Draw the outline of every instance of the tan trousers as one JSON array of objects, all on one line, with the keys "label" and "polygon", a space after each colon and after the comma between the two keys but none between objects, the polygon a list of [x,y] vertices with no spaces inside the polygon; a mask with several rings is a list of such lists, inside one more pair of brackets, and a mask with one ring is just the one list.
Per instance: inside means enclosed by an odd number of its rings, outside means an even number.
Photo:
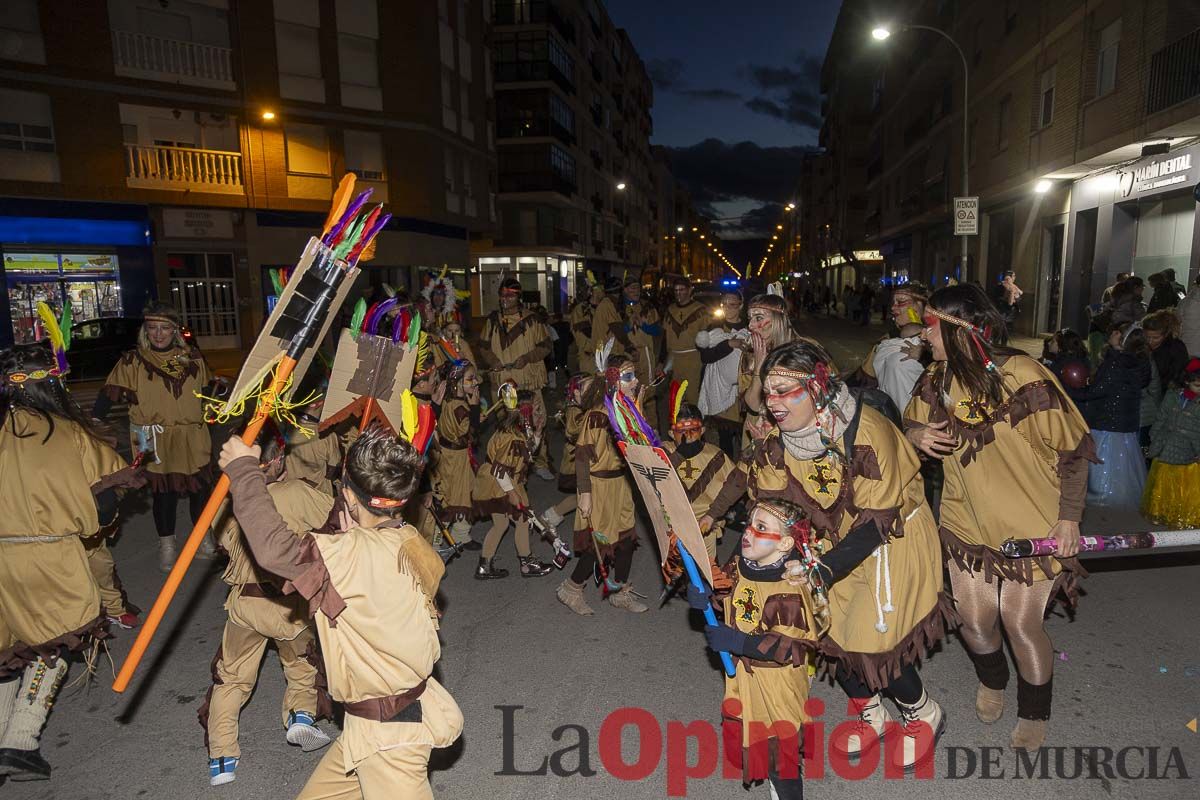
[{"label": "tan trousers", "polygon": [[114,560],[104,537],[97,536],[82,539],[87,558],[89,569],[98,587],[103,607],[108,616],[119,617],[127,612],[123,594],[118,587],[119,581],[116,574]]},{"label": "tan trousers", "polygon": [[262,658],[268,642],[274,640],[287,684],[282,703],[282,724],[286,725],[289,711],[306,711],[315,716],[317,710],[316,669],[303,657],[314,637],[311,628],[306,628],[292,640],[273,639],[227,620],[222,640],[221,657],[215,666],[219,683],[214,684],[209,709],[208,723],[209,757],[241,757],[238,736],[240,710],[253,692]]},{"label": "tan trousers", "polygon": [[296,800],[432,800],[433,796],[428,779],[428,763],[432,747],[426,745],[410,745],[377,752],[359,764],[356,770],[349,774],[343,772],[345,756],[340,739],[333,743],[316,768]]}]

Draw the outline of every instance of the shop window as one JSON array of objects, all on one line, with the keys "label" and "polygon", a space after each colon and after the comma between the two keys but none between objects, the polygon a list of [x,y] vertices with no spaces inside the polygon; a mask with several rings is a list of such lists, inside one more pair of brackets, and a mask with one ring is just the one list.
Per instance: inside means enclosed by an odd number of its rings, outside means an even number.
[{"label": "shop window", "polygon": [[384,181],[386,176],[384,150],[381,136],[378,132],[348,130],[344,132],[344,145],[346,169],[362,180]]},{"label": "shop window", "polygon": [[285,126],[287,168],[289,173],[322,176],[330,175],[328,136],[326,129],[320,126],[297,124]]},{"label": "shop window", "polygon": [[171,302],[180,312],[184,323],[200,341],[201,347],[217,349],[238,347],[240,343],[233,255],[229,253],[168,253],[167,260],[170,277]]},{"label": "shop window", "polygon": [[1099,35],[1096,71],[1096,96],[1101,97],[1114,90],[1116,81],[1119,43],[1121,36],[1121,20],[1119,19],[1101,30]]},{"label": "shop window", "polygon": [[73,322],[80,323],[106,317],[119,317],[122,312],[117,256],[112,254],[43,252],[37,253],[19,253],[5,252],[4,262],[8,299],[13,328],[14,342],[19,344],[34,342],[46,337],[36,310],[37,302],[46,302],[58,317],[65,302],[71,302]]}]

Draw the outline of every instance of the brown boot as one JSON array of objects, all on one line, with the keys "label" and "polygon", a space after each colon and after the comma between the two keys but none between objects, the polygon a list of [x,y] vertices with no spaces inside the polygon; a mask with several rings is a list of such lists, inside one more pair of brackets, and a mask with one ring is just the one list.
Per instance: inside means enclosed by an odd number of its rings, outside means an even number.
[{"label": "brown boot", "polygon": [[557,599],[575,613],[581,616],[590,616],[594,614],[594,610],[586,603],[583,592],[583,584],[576,583],[568,578],[559,585],[556,592]]},{"label": "brown boot", "polygon": [[643,613],[648,611],[648,606],[640,602],[638,598],[640,596],[632,590],[630,584],[625,584],[620,590],[608,597],[608,601],[612,606],[635,613]]},{"label": "brown boot", "polygon": [[977,690],[976,702],[975,707],[977,716],[980,721],[990,724],[996,722],[1003,716],[1004,706],[1004,690],[992,689],[980,684]]},{"label": "brown boot", "polygon": [[1011,735],[1011,746],[1017,749],[1036,750],[1044,744],[1048,720],[1050,716],[1052,695],[1052,679],[1041,685],[1030,684],[1018,675],[1018,701],[1017,710],[1018,722]]},{"label": "brown boot", "polygon": [[1011,746],[1016,749],[1036,750],[1042,746],[1045,740],[1047,720],[1034,720],[1018,718],[1017,724],[1011,735]]}]

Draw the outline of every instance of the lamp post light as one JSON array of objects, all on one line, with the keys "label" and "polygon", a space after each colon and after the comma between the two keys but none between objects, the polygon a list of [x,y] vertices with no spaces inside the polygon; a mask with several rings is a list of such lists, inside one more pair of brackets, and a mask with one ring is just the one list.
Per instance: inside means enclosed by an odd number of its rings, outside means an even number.
[{"label": "lamp post light", "polygon": [[[968,89],[969,66],[963,50],[949,34],[935,27],[915,24],[904,24],[896,26],[897,31],[920,30],[933,32],[951,43],[961,60],[964,72],[963,79],[963,105],[962,196],[969,196],[968,172],[969,168],[969,95]],[[961,238],[961,257],[962,279],[966,281],[969,255],[969,236],[964,234]],[[892,34],[892,30],[885,26],[877,26],[871,32],[872,37],[878,41],[887,40]]]}]

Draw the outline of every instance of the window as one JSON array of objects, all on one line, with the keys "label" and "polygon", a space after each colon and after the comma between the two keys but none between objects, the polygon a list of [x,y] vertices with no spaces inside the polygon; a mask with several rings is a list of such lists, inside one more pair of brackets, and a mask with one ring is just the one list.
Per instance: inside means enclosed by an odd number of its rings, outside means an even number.
[{"label": "window", "polygon": [[343,84],[371,87],[379,87],[379,66],[377,52],[377,43],[375,39],[343,33],[339,35],[339,57],[340,79]]},{"label": "window", "polygon": [[1121,37],[1121,20],[1117,20],[1103,29],[1099,34],[1096,74],[1096,96],[1099,97],[1107,94],[1115,89],[1119,41]]},{"label": "window", "polygon": [[6,59],[39,64],[46,64],[44,42],[40,29],[37,0],[5,0],[0,6],[0,41],[4,42],[0,50],[0,56]]},{"label": "window", "polygon": [[450,70],[443,68],[441,85],[442,91],[442,103],[443,125],[449,130],[457,132],[458,128],[458,117],[454,105],[454,81],[453,74]]},{"label": "window", "polygon": [[444,150],[444,167],[445,187],[447,192],[453,192],[457,190],[456,173],[454,155],[450,149]]},{"label": "window", "polygon": [[475,136],[475,130],[470,111],[470,83],[463,81],[460,85],[460,100],[461,130],[462,135],[466,138],[473,141]]},{"label": "window", "polygon": [[325,176],[330,175],[328,136],[324,127],[312,125],[295,124],[285,126],[287,168],[289,173]]},{"label": "window", "polygon": [[344,149],[346,168],[360,179],[382,181],[386,176],[384,150],[381,136],[378,132],[347,130],[344,133]]},{"label": "window", "polygon": [[550,115],[553,120],[561,126],[569,133],[574,134],[575,130],[575,118],[573,109],[563,100],[555,94],[550,93]]},{"label": "window", "polygon": [[324,103],[325,93],[320,58],[318,28],[288,22],[276,21],[275,26],[281,96]]},{"label": "window", "polygon": [[30,152],[55,152],[55,141],[52,123],[51,102],[47,94],[10,90],[0,90],[0,149]]},{"label": "window", "polygon": [[573,81],[574,75],[573,59],[555,37],[551,36],[548,39],[548,51],[550,63],[554,65],[564,76]]},{"label": "window", "polygon": [[1044,128],[1050,125],[1053,121],[1056,75],[1056,67],[1052,67],[1042,73],[1040,83],[1038,128]]},{"label": "window", "polygon": [[1005,95],[998,104],[996,134],[996,146],[998,150],[1002,150],[1006,148],[1008,144],[1009,117],[1011,110],[1011,95]]},{"label": "window", "polygon": [[564,150],[556,145],[551,145],[550,150],[550,157],[551,167],[556,174],[573,184],[576,184],[576,164],[574,158]]}]

